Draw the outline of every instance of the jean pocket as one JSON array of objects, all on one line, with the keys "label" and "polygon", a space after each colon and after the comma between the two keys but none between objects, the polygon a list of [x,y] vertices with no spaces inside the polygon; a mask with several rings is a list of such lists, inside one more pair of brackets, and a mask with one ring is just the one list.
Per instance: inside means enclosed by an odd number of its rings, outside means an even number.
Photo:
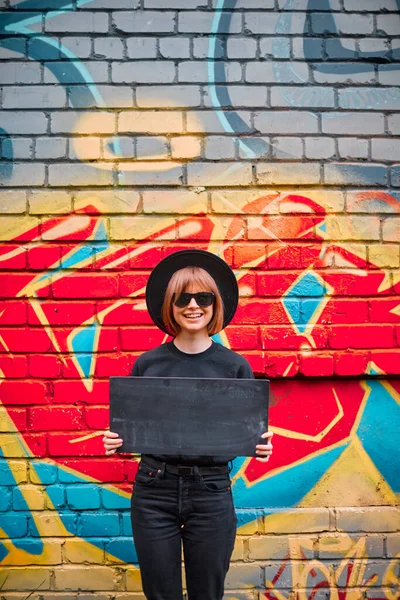
[{"label": "jean pocket", "polygon": [[135,484],[146,485],[150,485],[154,483],[159,477],[161,472],[162,471],[150,466],[143,462],[140,462],[139,465],[138,470],[136,474],[135,480]]},{"label": "jean pocket", "polygon": [[231,491],[231,484],[230,479],[228,474],[224,474],[222,475],[203,475],[200,477],[200,481],[203,488],[204,489],[210,492],[217,493],[227,492]]}]

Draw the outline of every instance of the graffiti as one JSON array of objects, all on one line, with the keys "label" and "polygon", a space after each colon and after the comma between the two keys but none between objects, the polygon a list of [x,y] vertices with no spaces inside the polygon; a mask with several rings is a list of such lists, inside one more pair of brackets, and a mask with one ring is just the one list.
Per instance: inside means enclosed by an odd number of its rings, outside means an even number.
[{"label": "graffiti", "polygon": [[[370,538],[362,537],[354,539],[347,535],[339,535],[335,537],[322,537],[309,540],[293,537],[288,539],[289,551],[273,579],[265,581],[267,590],[264,597],[270,600],[282,600],[289,597],[279,588],[288,587],[287,581],[281,586],[282,581],[288,577],[291,579],[291,588],[295,590],[296,600],[311,600],[315,597],[319,590],[326,591],[329,595],[330,600],[360,600],[365,597],[365,593],[368,589],[377,597],[389,600],[395,600],[398,596],[398,580],[396,574],[399,558],[395,558],[386,564],[372,559],[368,554],[368,547],[370,543]],[[298,560],[312,554],[314,545],[319,545],[319,559],[305,560]],[[335,557],[335,564],[333,569],[329,569],[326,560]],[[374,588],[382,589],[380,597]]]},{"label": "graffiti", "polygon": [[[394,49],[367,52],[339,37],[341,20],[348,7],[335,11],[330,0],[303,2],[297,22],[299,3],[289,0],[265,11],[275,25],[267,32],[251,17],[259,11],[234,0],[215,0],[212,10],[198,10],[199,16],[210,15],[210,29],[187,43],[192,57],[196,41],[204,42],[205,69],[194,111],[177,101],[176,83],[166,86],[157,104],[134,106],[133,102],[117,110],[92,71],[95,60],[85,63],[69,45],[69,36],[52,36],[42,24],[89,8],[92,0],[42,2],[27,0],[0,12],[0,47],[28,59],[17,64],[41,64],[65,95],[69,124],[63,127],[64,153],[46,163],[46,177],[27,193],[16,177],[18,146],[30,132],[8,133],[6,120],[1,131],[1,184],[15,191],[9,202],[35,202],[39,210],[5,217],[0,234],[0,590],[104,590],[141,591],[129,516],[130,496],[138,458],[121,455],[105,460],[101,439],[108,422],[108,377],[129,374],[137,355],[169,339],[154,327],[146,311],[144,292],[150,269],[171,252],[190,246],[212,251],[224,258],[236,272],[241,296],[235,320],[214,340],[246,355],[257,377],[272,377],[271,428],[275,432],[273,457],[266,466],[252,459],[236,458],[231,475],[244,554],[255,575],[232,575],[231,589],[256,589],[269,600],[316,600],[322,593],[333,600],[362,600],[367,592],[383,600],[398,598],[398,558],[388,539],[398,528],[399,477],[398,438],[400,397],[398,325],[400,318],[397,230],[400,198],[393,169],[390,190],[377,189],[374,168],[368,163],[372,145],[362,133],[366,151],[360,173],[343,159],[334,167],[355,190],[339,188],[328,178],[306,182],[295,174],[292,185],[267,169],[263,180],[260,160],[291,160],[289,169],[307,165],[307,154],[294,151],[321,130],[307,131],[303,140],[290,138],[282,150],[272,135],[259,132],[257,110],[269,122],[273,117],[272,89],[280,95],[289,121],[294,107],[301,107],[305,122],[317,123],[321,111],[333,122],[351,109],[395,111],[400,97],[397,85],[350,85],[351,76],[385,69],[395,76],[398,70]],[[255,41],[249,62],[270,73],[260,105],[235,97],[235,86],[256,91],[246,78],[231,82],[229,41],[239,12],[244,21],[243,40]],[[232,142],[228,155],[210,159],[204,152],[210,131]],[[286,540],[278,552],[256,550],[265,536]],[[56,143],[52,110],[44,114],[43,136]],[[344,532],[369,531],[361,512],[371,507],[375,530],[359,537]],[[314,12],[320,13],[330,41],[324,33],[309,34]],[[50,187],[65,195],[46,214]],[[313,85],[306,72],[316,79],[336,75],[341,83]],[[86,168],[81,178],[67,175],[70,166]],[[146,99],[151,99],[158,87],[149,84]],[[39,136],[32,133],[32,143],[36,153]],[[386,130],[393,115],[382,116]],[[323,51],[316,59],[315,38]],[[271,45],[260,52],[263,38]]]}]

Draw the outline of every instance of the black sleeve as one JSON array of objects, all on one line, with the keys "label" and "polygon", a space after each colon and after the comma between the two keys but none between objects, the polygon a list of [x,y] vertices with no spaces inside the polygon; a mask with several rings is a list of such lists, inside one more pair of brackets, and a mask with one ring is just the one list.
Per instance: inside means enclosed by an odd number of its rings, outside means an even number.
[{"label": "black sleeve", "polygon": [[243,363],[241,364],[240,365],[237,374],[237,378],[250,379],[254,379],[254,375],[250,365],[246,359],[243,359]]},{"label": "black sleeve", "polygon": [[139,376],[141,375],[140,371],[139,358],[137,358],[132,369],[131,376]]}]

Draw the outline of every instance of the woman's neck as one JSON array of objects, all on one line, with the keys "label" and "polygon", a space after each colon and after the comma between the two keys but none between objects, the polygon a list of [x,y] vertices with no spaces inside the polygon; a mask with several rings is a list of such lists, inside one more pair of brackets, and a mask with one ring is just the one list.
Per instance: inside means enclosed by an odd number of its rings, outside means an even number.
[{"label": "woman's neck", "polygon": [[173,342],[174,344],[179,350],[188,354],[197,354],[202,352],[208,349],[212,345],[212,341],[209,336],[207,331],[201,332],[196,332],[192,334],[184,331],[180,331],[174,339]]}]

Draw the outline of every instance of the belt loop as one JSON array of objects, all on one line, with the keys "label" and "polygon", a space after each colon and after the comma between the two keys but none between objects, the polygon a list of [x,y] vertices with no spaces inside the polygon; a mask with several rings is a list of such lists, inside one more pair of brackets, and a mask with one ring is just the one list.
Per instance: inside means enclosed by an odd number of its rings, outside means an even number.
[{"label": "belt loop", "polygon": [[194,465],[193,469],[194,475],[194,480],[199,483],[200,479],[199,469],[197,465]]},{"label": "belt loop", "polygon": [[162,462],[159,466],[159,468],[157,469],[160,474],[159,476],[162,480],[164,477],[166,465],[166,462]]}]

